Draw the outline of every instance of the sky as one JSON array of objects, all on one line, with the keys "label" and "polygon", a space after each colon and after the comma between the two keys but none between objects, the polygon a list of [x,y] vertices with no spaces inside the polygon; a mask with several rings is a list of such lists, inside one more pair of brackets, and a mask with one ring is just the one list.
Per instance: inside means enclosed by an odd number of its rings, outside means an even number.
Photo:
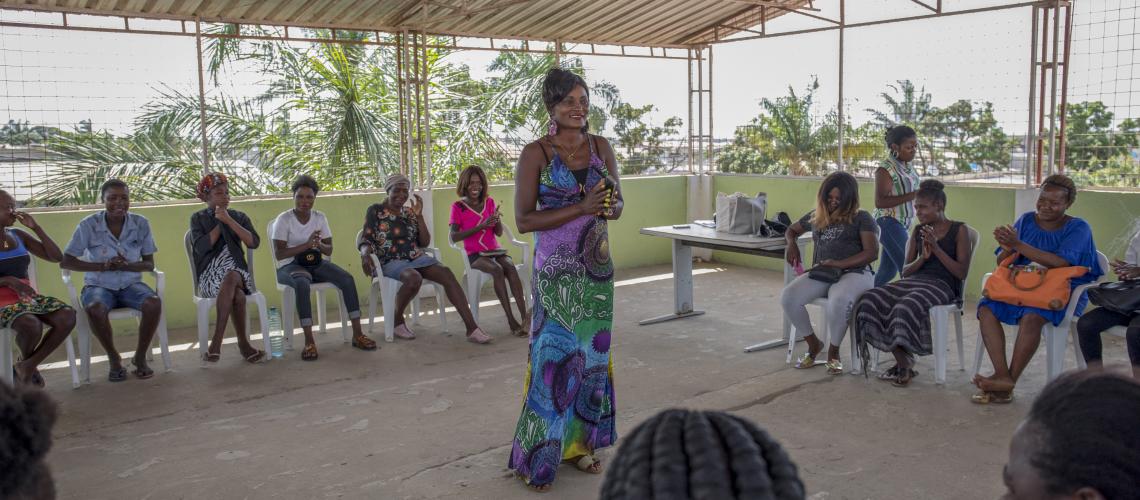
[{"label": "sky", "polygon": [[[0,123],[13,119],[69,128],[82,119],[92,119],[96,128],[124,133],[147,103],[170,91],[197,95],[194,38],[0,27]],[[960,99],[993,102],[998,121],[1010,133],[1025,133],[1028,116],[1030,9],[1018,9],[848,29],[845,36],[844,107],[850,120],[858,124],[870,119],[866,108],[882,107],[881,93],[898,80],[909,79],[932,94],[934,105],[946,105]],[[819,80],[816,112],[821,116],[838,105],[838,31],[718,44],[713,50],[714,134],[720,139],[758,115],[760,99],[786,95],[789,86],[801,93],[816,76]],[[1135,72],[1138,0],[1077,0],[1069,101],[1103,100],[1119,118],[1140,117],[1140,72]],[[686,61],[592,56],[584,57],[588,81],[608,81],[620,88],[623,100],[635,105],[653,104],[657,109],[651,118],[659,123],[669,116],[688,118]],[[910,0],[848,0],[848,21],[855,22],[928,13]],[[771,32],[819,27],[823,22],[790,13],[768,23]],[[471,66],[475,77],[486,76],[486,65],[496,54],[483,51],[466,51],[450,57]],[[230,93],[250,92],[259,75],[242,73],[225,85]],[[1008,3],[1001,0],[945,0],[946,7],[953,10]],[[816,0],[822,16],[837,17],[838,0]],[[18,20],[30,14],[0,10],[0,20]]]}]

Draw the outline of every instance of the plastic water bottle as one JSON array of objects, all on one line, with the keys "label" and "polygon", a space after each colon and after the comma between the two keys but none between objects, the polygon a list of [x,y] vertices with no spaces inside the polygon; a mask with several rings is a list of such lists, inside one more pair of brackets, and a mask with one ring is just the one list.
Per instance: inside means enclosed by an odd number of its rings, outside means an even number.
[{"label": "plastic water bottle", "polygon": [[284,337],[281,328],[281,321],[279,309],[275,307],[270,307],[268,311],[269,321],[271,356],[274,358],[283,358],[284,350]]}]

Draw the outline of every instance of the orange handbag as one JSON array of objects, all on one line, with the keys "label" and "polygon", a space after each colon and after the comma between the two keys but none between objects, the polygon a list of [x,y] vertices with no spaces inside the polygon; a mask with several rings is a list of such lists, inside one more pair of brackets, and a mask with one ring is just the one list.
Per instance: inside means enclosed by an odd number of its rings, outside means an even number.
[{"label": "orange handbag", "polygon": [[1012,264],[1020,254],[1014,253],[1000,263],[986,282],[983,291],[983,296],[989,299],[1010,304],[1055,311],[1064,309],[1069,302],[1071,291],[1070,279],[1089,273],[1089,268],[1082,266],[1073,266],[1054,268],[1047,268],[1036,266],[1017,266]]}]

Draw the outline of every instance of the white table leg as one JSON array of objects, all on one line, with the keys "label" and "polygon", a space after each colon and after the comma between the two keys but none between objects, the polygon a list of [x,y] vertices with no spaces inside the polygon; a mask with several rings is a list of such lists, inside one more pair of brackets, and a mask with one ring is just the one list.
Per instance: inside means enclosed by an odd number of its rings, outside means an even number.
[{"label": "white table leg", "polygon": [[[790,322],[786,315],[783,315],[782,322],[783,329],[781,338],[777,339],[773,339],[746,347],[744,351],[747,353],[770,349],[778,347],[787,346],[788,339],[793,330]],[[783,266],[785,286],[797,277],[792,267],[785,261]],[[804,255],[805,249],[802,241],[797,240],[797,244],[799,248],[801,256]],[[802,341],[803,337],[798,337],[797,342]]]},{"label": "white table leg", "polygon": [[673,264],[675,309],[674,313],[640,321],[638,325],[648,325],[676,319],[704,314],[704,311],[698,311],[693,308],[692,248],[686,245],[682,241],[673,239]]}]

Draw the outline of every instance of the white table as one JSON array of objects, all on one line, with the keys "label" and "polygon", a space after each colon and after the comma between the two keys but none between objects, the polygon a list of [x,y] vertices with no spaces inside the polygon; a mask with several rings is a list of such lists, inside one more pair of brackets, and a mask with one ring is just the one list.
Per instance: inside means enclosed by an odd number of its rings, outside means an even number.
[{"label": "white table", "polygon": [[[694,247],[769,257],[784,260],[786,243],[783,236],[770,238],[723,233],[717,233],[714,229],[694,224],[685,224],[684,227],[665,226],[642,228],[639,233],[647,235],[667,238],[672,240],[672,253],[675,303],[673,313],[640,321],[639,325],[648,325],[688,317],[702,315],[704,311],[694,309],[693,298],[692,249]],[[785,345],[791,330],[790,323],[786,317],[783,320],[783,337],[747,347],[744,352],[751,352]],[[796,276],[793,269],[784,262],[784,284],[788,283]],[[802,256],[806,242],[810,240],[810,232],[796,240]]]}]

